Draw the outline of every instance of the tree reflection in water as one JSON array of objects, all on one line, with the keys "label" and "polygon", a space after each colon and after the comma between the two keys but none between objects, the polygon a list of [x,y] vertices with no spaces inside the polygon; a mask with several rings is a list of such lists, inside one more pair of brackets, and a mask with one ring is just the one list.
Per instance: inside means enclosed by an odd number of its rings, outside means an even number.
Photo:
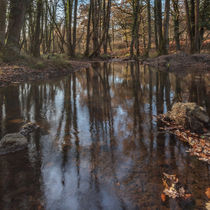
[{"label": "tree reflection in water", "polygon": [[0,89],[0,137],[9,132],[16,132],[24,122],[34,120],[40,125],[41,129],[30,137],[28,150],[6,156],[0,156],[0,209],[31,209],[36,208],[57,209],[156,209],[179,208],[177,202],[170,202],[164,208],[159,200],[162,189],[161,176],[162,172],[176,173],[183,183],[188,185],[196,200],[196,208],[202,208],[205,201],[204,191],[208,186],[208,167],[185,152],[186,146],[172,135],[166,133],[162,133],[157,130],[157,123],[153,120],[153,115],[164,113],[171,108],[172,103],[177,100],[188,101],[193,101],[207,108],[210,114],[209,86],[210,75],[187,74],[183,76],[154,70],[136,63],[93,63],[92,67],[58,80],[35,83],[23,84]]}]

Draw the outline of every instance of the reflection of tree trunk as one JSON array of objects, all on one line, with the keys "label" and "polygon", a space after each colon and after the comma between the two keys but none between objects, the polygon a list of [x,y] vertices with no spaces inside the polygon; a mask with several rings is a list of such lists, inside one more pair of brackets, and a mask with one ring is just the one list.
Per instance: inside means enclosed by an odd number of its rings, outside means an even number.
[{"label": "reflection of tree trunk", "polygon": [[171,108],[170,96],[170,92],[171,90],[170,89],[171,87],[169,74],[167,73],[166,72],[164,76],[165,86],[165,96],[167,109],[168,112]]},{"label": "reflection of tree trunk", "polygon": [[80,185],[80,141],[78,135],[79,131],[78,133],[78,127],[77,110],[77,105],[76,96],[77,98],[76,89],[76,76],[74,72],[73,75],[73,88],[72,86],[73,90],[73,124],[75,140],[76,152],[76,164],[77,172],[78,182],[77,186],[79,189]]},{"label": "reflection of tree trunk", "polygon": [[[7,91],[5,95],[5,107],[6,117],[5,115],[6,121],[6,130],[8,130],[10,132],[17,132],[18,130],[18,128],[14,126],[13,126],[7,121],[15,119],[19,119],[21,116],[21,112],[19,98],[19,92],[18,87],[14,87],[10,86],[12,87],[7,88]],[[8,127],[9,126],[11,126],[11,127],[12,128]]]}]

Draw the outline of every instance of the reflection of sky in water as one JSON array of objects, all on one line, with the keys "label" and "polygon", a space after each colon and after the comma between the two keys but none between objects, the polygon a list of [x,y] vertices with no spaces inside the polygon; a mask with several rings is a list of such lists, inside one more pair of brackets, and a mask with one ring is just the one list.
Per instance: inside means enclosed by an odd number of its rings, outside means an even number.
[{"label": "reflection of sky in water", "polygon": [[[157,124],[153,117],[158,113],[165,113],[177,94],[183,95],[190,100],[190,96],[192,89],[189,75],[178,79],[179,84],[182,88],[180,93],[176,87],[177,81],[176,75],[159,72],[157,77],[157,71],[146,71],[142,68],[138,69],[135,65],[131,66],[112,64],[114,70],[108,66],[107,71],[102,68],[96,72],[92,70],[88,71],[78,72],[73,76],[67,77],[60,81],[52,81],[36,85],[32,84],[21,85],[18,90],[18,98],[20,102],[19,115],[24,121],[31,120],[37,121],[46,133],[40,136],[32,135],[29,146],[29,159],[34,168],[40,157],[41,173],[40,182],[46,209],[52,210],[57,209],[133,209],[141,207],[144,209],[161,208],[160,195],[162,189],[161,176],[162,172],[166,171],[180,175],[186,183],[193,186],[192,190],[196,191],[193,182],[201,176],[202,180],[199,180],[200,190],[198,194],[206,187],[208,170],[203,166],[197,171],[195,165],[200,164],[185,152],[185,146],[169,134],[164,134],[157,131]],[[7,117],[6,102],[1,104],[2,116],[1,121],[2,127],[1,136],[8,128],[5,122]],[[207,100],[205,95],[201,102]],[[202,170],[205,172],[202,178],[201,174]],[[171,81],[166,83],[167,79]]]}]

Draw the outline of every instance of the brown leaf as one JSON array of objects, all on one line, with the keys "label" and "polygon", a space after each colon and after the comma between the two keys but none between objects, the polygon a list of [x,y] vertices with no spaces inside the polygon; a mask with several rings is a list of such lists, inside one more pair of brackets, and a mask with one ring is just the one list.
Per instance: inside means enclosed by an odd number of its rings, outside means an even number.
[{"label": "brown leaf", "polygon": [[166,196],[163,192],[161,195],[161,199],[163,203],[164,202],[166,201]]},{"label": "brown leaf", "polygon": [[207,188],[205,193],[208,198],[209,200],[210,198],[210,188]]},{"label": "brown leaf", "polygon": [[192,196],[192,194],[185,194],[184,198],[187,199],[191,198]]}]

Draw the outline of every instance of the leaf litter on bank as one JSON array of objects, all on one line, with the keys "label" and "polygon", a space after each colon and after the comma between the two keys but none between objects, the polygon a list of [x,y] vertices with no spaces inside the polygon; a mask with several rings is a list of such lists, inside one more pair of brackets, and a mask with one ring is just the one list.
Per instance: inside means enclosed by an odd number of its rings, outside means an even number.
[{"label": "leaf litter on bank", "polygon": [[190,148],[185,152],[189,152],[191,156],[197,156],[197,157],[199,160],[207,162],[209,165],[210,163],[210,136],[206,129],[205,128],[202,135],[201,135],[184,128],[183,126],[178,125],[173,121],[168,120],[166,116],[167,115],[161,114],[163,115],[153,116],[164,125],[161,127],[160,125],[159,129],[165,131],[174,135],[180,140],[189,144],[191,148]]}]

